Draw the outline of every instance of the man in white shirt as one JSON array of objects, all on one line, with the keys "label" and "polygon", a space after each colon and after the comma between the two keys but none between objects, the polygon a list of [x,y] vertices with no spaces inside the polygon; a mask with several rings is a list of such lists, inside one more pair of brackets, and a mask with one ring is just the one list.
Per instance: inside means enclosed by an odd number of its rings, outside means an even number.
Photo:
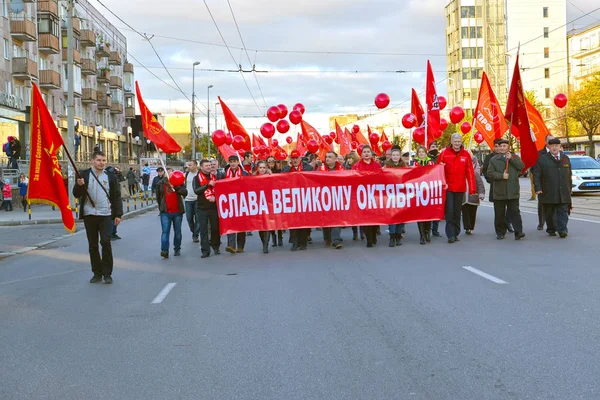
[{"label": "man in white shirt", "polygon": [[198,164],[196,160],[187,161],[187,171],[185,175],[185,183],[188,195],[185,198],[185,209],[186,217],[192,236],[194,243],[199,243],[199,238],[200,226],[199,221],[196,216],[197,210],[197,196],[193,189],[193,183],[194,179],[197,179],[198,169]]}]

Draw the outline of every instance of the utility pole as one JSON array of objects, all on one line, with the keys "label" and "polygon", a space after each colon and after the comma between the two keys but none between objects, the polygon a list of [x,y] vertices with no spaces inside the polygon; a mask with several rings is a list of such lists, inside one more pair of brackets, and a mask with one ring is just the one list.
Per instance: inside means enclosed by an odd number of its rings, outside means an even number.
[{"label": "utility pole", "polygon": [[[68,133],[67,147],[70,154],[74,154],[74,113],[75,109],[74,102],[74,40],[73,29],[74,7],[74,0],[67,0],[67,49],[68,55],[67,70],[68,82],[67,111]],[[68,188],[69,202],[72,208],[74,208],[75,204],[73,193],[72,193],[75,182],[75,172],[71,163],[68,163]]]},{"label": "utility pole", "polygon": [[217,122],[217,108],[219,104],[220,103],[215,103],[214,114],[214,128],[215,130],[218,129]]},{"label": "utility pole", "polygon": [[210,84],[207,88],[207,136],[208,146],[207,157],[210,157],[210,144],[211,140],[210,127],[210,89],[214,86]]},{"label": "utility pole", "polygon": [[195,113],[195,67],[201,63],[197,61],[193,63],[193,80],[192,103],[191,126],[191,140],[192,160],[196,160],[196,151],[195,146],[196,140],[196,136]]}]

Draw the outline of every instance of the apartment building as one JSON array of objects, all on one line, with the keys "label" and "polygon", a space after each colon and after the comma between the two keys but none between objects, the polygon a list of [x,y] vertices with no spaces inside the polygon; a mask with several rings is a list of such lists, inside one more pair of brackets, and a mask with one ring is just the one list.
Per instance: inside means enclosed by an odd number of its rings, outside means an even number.
[{"label": "apartment building", "polygon": [[[30,104],[32,83],[37,83],[44,99],[66,142],[67,140],[67,117],[66,106],[68,81],[67,2],[52,0],[3,0],[0,27],[3,37],[3,58],[0,62],[0,142],[4,142],[7,136],[18,136],[23,144],[24,158],[28,158],[29,126],[28,108]],[[74,52],[75,132],[81,138],[78,153],[78,159],[86,159],[97,143],[106,152],[110,162],[123,161],[136,155],[131,134],[130,121],[135,118],[134,77],[134,66],[127,61],[127,42],[125,37],[97,10],[86,0],[77,0],[73,18]]]},{"label": "apartment building", "polygon": [[578,90],[583,82],[591,77],[600,71],[600,23],[581,29],[570,31],[567,38],[569,62],[569,85],[571,89]]}]

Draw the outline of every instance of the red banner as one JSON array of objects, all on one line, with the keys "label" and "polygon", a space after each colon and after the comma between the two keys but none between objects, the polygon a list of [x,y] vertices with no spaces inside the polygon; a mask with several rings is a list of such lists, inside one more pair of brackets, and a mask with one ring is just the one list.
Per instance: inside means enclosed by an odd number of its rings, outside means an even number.
[{"label": "red banner", "polygon": [[440,220],[444,218],[445,184],[443,165],[420,168],[386,169],[379,171],[300,172],[228,179],[217,182],[215,189],[217,206],[219,210],[221,234],[241,232],[304,228],[396,224],[420,221]]}]

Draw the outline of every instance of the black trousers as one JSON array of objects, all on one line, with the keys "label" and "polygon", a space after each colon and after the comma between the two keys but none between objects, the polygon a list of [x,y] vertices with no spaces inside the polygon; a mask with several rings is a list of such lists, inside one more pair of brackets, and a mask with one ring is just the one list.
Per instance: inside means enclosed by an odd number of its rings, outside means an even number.
[{"label": "black trousers", "polygon": [[[112,216],[84,216],[84,222],[89,248],[91,265],[94,275],[98,275],[111,276],[113,269],[113,258],[110,237],[112,222]],[[102,256],[100,256],[99,245],[99,237],[102,248]]]},{"label": "black trousers", "polygon": [[128,185],[129,187],[130,194],[133,195],[136,193],[136,185]]},{"label": "black trousers", "polygon": [[[211,246],[218,249],[220,246],[220,237],[218,211],[217,211],[216,207],[209,209],[197,209],[197,216],[200,226],[200,234],[201,250],[202,254],[210,254],[210,250]],[[208,227],[210,221],[210,241],[208,234]]]},{"label": "black trousers", "polygon": [[241,232],[237,233],[229,234],[227,236],[227,246],[236,249],[244,249],[246,241],[246,232]]},{"label": "black trousers", "polygon": [[544,225],[546,221],[545,212],[545,206],[540,200],[540,195],[538,195],[538,225],[543,228]]},{"label": "black trousers", "polygon": [[281,243],[283,240],[283,230],[278,230],[276,231],[274,230],[269,232],[272,238],[273,244],[273,246],[277,246],[277,240],[278,238]]},{"label": "black trousers", "polygon": [[522,221],[519,205],[519,199],[513,199],[511,200],[494,200],[495,229],[497,235],[505,235],[507,230],[507,214],[515,232],[516,233],[523,232]]},{"label": "black trousers", "polygon": [[465,230],[474,230],[475,226],[476,218],[478,207],[477,205],[469,204],[462,204],[462,217],[463,225]]},{"label": "black trousers", "polygon": [[563,233],[568,233],[567,225],[569,217],[568,214],[568,209],[569,203],[563,204],[544,204],[543,209],[548,233],[556,232]]},{"label": "black trousers", "polygon": [[308,238],[310,234],[311,230],[310,228],[306,228],[302,229],[290,229],[290,242],[298,247],[302,248],[307,246]]},{"label": "black trousers", "polygon": [[447,238],[455,238],[459,236],[461,228],[461,214],[462,204],[465,193],[463,192],[453,192],[447,191],[446,194],[445,217],[446,224],[445,231]]},{"label": "black trousers", "polygon": [[420,237],[424,237],[428,234],[431,233],[432,221],[426,221],[424,222],[419,222],[417,223],[419,231]]},{"label": "black trousers", "polygon": [[378,226],[362,226],[361,228],[366,236],[367,244],[368,245],[377,243],[377,230]]}]

